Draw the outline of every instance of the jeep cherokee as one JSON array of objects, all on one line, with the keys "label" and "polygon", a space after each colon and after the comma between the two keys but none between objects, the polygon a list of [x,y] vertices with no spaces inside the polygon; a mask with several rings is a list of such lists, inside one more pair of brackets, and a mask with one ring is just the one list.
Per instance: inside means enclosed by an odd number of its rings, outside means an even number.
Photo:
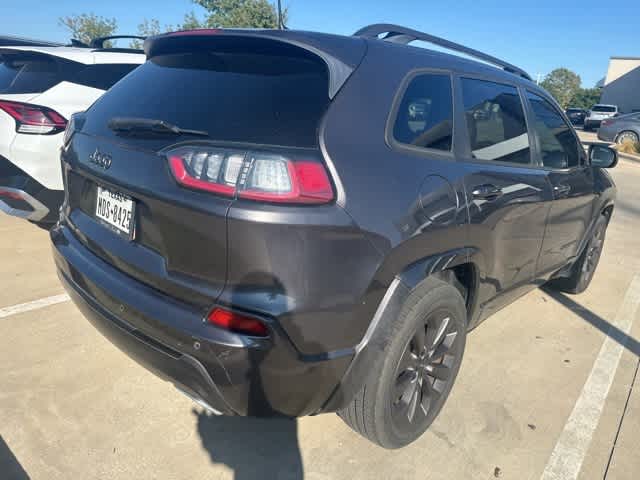
[{"label": "jeep cherokee", "polygon": [[[398,448],[420,437],[442,408],[461,364],[468,329],[543,282],[570,293],[585,290],[596,269],[615,196],[614,183],[603,168],[616,165],[615,151],[594,145],[587,155],[558,104],[520,69],[485,54],[430,35],[394,25],[372,25],[350,37],[288,30],[204,30],[163,34],[145,41],[146,62],[107,92],[87,112],[71,117],[61,152],[66,193],[59,224],[50,232],[59,276],[82,313],[113,343],[205,407],[220,414],[294,417],[334,411],[355,430],[382,447]],[[414,40],[425,40],[480,59],[485,63],[407,45]]]}]

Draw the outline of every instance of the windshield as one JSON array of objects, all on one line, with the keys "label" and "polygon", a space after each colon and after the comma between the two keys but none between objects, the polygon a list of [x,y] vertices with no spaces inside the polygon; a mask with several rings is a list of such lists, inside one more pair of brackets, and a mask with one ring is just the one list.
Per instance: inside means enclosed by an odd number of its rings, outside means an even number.
[{"label": "windshield", "polygon": [[616,107],[612,106],[596,105],[590,109],[595,112],[612,113],[616,112]]}]

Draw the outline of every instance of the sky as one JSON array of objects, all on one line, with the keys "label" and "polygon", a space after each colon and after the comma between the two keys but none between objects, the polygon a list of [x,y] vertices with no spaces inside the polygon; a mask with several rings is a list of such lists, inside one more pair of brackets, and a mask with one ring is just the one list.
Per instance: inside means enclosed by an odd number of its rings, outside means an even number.
[{"label": "sky", "polygon": [[[613,2],[598,0],[574,0],[498,1],[494,2],[461,0],[437,1],[398,0],[391,2],[368,0],[282,0],[283,5],[289,5],[289,28],[350,34],[365,25],[373,23],[394,23],[424,31],[482,51],[523,68],[535,79],[540,74],[542,78],[556,67],[566,67],[581,75],[583,87],[591,87],[606,74],[609,56],[640,56],[640,2],[636,0],[620,0]],[[56,41],[68,41],[70,35],[58,22],[58,17],[83,13],[90,13],[118,19],[118,33],[136,33],[138,24],[147,19],[156,18],[164,25],[181,23],[185,13],[193,11],[202,18],[205,10],[188,0],[111,0],[107,2],[87,2],[83,0],[44,1],[26,0],[0,0],[0,34],[9,34]]]}]

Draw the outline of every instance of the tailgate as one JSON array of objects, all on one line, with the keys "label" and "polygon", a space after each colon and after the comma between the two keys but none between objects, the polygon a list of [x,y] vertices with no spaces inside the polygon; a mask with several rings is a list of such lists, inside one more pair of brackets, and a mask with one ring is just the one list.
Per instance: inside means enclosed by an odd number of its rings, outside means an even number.
[{"label": "tailgate", "polygon": [[[231,200],[180,188],[167,170],[166,159],[153,152],[128,148],[116,143],[77,133],[66,159],[65,173],[68,193],[66,213],[80,240],[95,254],[127,274],[165,293],[193,304],[208,305],[217,297],[224,285],[226,274],[226,214]],[[97,218],[96,214],[98,186],[123,194],[131,198],[135,205],[135,237],[131,240]],[[108,170],[88,160],[97,151],[113,159]]]}]

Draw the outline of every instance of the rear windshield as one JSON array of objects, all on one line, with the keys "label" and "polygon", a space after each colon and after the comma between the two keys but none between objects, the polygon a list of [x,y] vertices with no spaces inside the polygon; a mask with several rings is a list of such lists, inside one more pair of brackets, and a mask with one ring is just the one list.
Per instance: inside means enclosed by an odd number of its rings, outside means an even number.
[{"label": "rear windshield", "polygon": [[616,111],[616,108],[612,106],[608,106],[596,105],[590,110],[597,112],[599,112],[612,113]]},{"label": "rear windshield", "polygon": [[164,120],[182,128],[208,131],[212,140],[307,147],[317,146],[318,140],[318,124],[328,104],[328,76],[324,62],[302,50],[300,54],[255,54],[204,52],[167,54],[154,57],[135,70],[94,104],[87,117],[83,131],[103,135],[115,135],[107,129],[108,120],[114,117],[132,117]]},{"label": "rear windshield", "polygon": [[573,113],[579,113],[583,111],[580,109],[570,108],[566,110],[566,113],[570,114]]},{"label": "rear windshield", "polygon": [[0,56],[0,93],[9,94],[34,93],[41,93],[50,88],[59,82],[59,70],[56,62],[45,57],[16,54],[4,54]]}]

